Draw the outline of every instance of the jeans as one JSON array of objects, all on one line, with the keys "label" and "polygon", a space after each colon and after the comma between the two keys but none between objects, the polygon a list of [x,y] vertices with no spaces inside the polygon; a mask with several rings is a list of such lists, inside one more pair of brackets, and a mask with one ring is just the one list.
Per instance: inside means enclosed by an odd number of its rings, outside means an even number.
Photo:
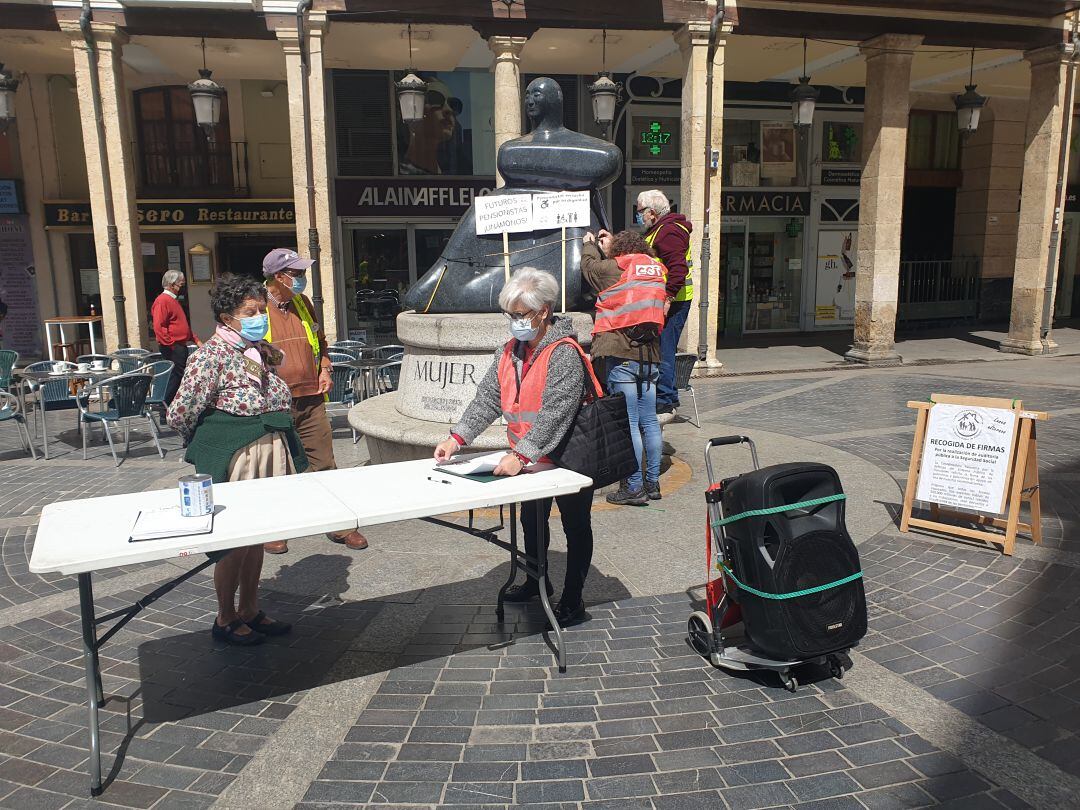
[{"label": "jeans", "polygon": [[693,301],[678,301],[671,304],[664,327],[660,335],[661,361],[656,404],[677,406],[679,402],[678,392],[675,388],[675,357],[679,341],[687,320]]},{"label": "jeans", "polygon": [[[647,467],[643,476],[650,482],[658,482],[662,452],[662,435],[656,411],[658,370],[656,364],[613,358],[607,376],[608,392],[613,393],[622,392],[626,399],[631,435],[638,461],[638,470],[626,480],[628,488],[636,493],[643,485],[642,457],[643,453],[642,433],[644,435],[644,451]],[[639,392],[638,375],[642,378]]]},{"label": "jeans", "polygon": [[185,369],[188,356],[188,348],[186,343],[179,342],[168,346],[162,345],[159,349],[163,359],[172,361],[174,365],[167,385],[164,400],[166,406],[170,404],[178,391]]},{"label": "jeans", "polygon": [[[567,555],[564,585],[561,599],[567,606],[575,606],[581,599],[593,552],[593,535],[591,523],[591,512],[593,489],[589,488],[580,492],[556,497],[560,512],[562,525],[567,541]],[[539,509],[543,518],[543,539],[546,550],[550,544],[550,531],[548,523],[552,506],[552,498],[526,502],[521,505],[520,514],[526,553],[534,557],[538,557],[537,514]]]}]

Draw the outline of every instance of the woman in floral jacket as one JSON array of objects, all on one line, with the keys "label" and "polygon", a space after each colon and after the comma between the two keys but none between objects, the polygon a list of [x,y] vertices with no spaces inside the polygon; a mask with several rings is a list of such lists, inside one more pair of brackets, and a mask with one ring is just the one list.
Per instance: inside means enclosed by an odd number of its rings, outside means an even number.
[{"label": "woman in floral jacket", "polygon": [[[167,412],[168,423],[181,435],[187,445],[186,460],[195,465],[196,472],[210,474],[215,483],[244,480],[301,472],[308,465],[290,415],[291,396],[287,384],[273,372],[283,355],[263,340],[268,326],[265,288],[251,277],[225,276],[210,293],[211,306],[218,324],[215,333],[189,360],[179,389]],[[212,629],[213,638],[243,646],[261,643],[266,636],[288,633],[290,624],[269,619],[258,607],[257,589],[263,562],[263,545],[256,545],[209,554],[216,560],[214,579],[219,611]]]}]

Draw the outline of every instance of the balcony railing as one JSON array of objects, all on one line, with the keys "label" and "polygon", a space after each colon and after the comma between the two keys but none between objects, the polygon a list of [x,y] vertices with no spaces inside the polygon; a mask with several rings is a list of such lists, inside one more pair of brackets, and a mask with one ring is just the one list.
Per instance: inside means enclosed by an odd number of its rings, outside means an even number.
[{"label": "balcony railing", "polygon": [[243,141],[227,142],[207,141],[205,145],[194,148],[168,152],[142,148],[137,144],[132,145],[139,167],[139,196],[151,198],[232,197],[247,197],[249,192],[247,143]]},{"label": "balcony railing", "polygon": [[938,259],[900,261],[898,305],[898,321],[955,320],[975,319],[978,315],[979,299],[981,286],[980,261],[977,257],[960,257],[946,260]]}]

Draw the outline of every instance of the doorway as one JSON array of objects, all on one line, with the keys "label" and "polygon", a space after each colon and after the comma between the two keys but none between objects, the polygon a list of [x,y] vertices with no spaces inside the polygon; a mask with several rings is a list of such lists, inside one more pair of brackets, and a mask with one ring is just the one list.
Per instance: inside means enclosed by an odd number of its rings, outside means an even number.
[{"label": "doorway", "polygon": [[[179,233],[163,233],[142,231],[140,235],[140,252],[142,257],[144,289],[147,317],[145,340],[155,341],[152,320],[149,316],[153,303],[162,291],[162,278],[167,271],[173,270],[184,272],[183,235]],[[190,315],[186,293],[179,301],[190,323]]]}]

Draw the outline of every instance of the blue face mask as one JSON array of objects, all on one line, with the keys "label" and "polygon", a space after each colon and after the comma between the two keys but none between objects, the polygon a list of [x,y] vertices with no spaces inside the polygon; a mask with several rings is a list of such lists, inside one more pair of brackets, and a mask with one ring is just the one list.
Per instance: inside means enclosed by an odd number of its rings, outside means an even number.
[{"label": "blue face mask", "polygon": [[640,211],[636,211],[634,218],[634,223],[639,226],[645,226],[644,214]]},{"label": "blue face mask", "polygon": [[253,316],[241,318],[239,320],[241,328],[238,330],[240,335],[249,341],[255,342],[264,339],[269,327],[268,315],[265,313]]},{"label": "blue face mask", "polygon": [[511,320],[509,328],[513,337],[522,342],[529,342],[535,339],[539,332],[539,328],[533,326],[530,318]]},{"label": "blue face mask", "polygon": [[294,277],[291,282],[291,290],[294,295],[303,293],[307,285],[307,279],[305,275],[300,277]]}]

